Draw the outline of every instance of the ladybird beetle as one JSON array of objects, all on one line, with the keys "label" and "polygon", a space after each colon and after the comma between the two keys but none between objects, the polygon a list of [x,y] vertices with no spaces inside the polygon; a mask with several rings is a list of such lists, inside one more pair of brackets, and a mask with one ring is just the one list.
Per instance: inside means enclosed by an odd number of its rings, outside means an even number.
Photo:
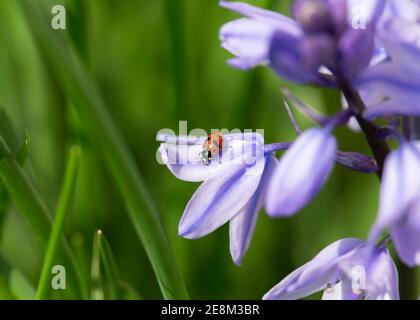
[{"label": "ladybird beetle", "polygon": [[223,137],[221,133],[219,132],[215,132],[210,134],[204,142],[203,146],[203,150],[200,153],[200,158],[201,162],[207,165],[211,162],[213,156],[217,154],[219,161],[219,163],[222,156],[223,142]]}]

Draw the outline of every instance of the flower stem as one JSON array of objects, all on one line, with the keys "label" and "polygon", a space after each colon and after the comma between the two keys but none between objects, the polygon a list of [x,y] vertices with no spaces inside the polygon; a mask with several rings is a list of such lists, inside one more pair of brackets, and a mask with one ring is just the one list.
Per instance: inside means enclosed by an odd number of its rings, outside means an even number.
[{"label": "flower stem", "polygon": [[339,86],[343,93],[349,105],[355,112],[355,116],[363,132],[372,152],[373,156],[377,163],[378,169],[377,174],[380,180],[383,172],[384,163],[386,158],[390,152],[390,149],[388,145],[385,141],[378,139],[377,133],[379,129],[374,123],[367,120],[363,118],[362,113],[366,107],[360,96],[351,86],[347,81],[339,80],[338,82]]},{"label": "flower stem", "polygon": [[272,153],[278,151],[283,151],[287,150],[291,147],[292,143],[285,142],[281,142],[279,143],[275,143],[269,144],[264,146],[264,154],[267,154]]},{"label": "flower stem", "polygon": [[53,224],[49,238],[39,282],[36,295],[36,299],[40,300],[49,298],[49,296],[51,269],[56,258],[64,230],[64,226],[67,218],[74,188],[80,151],[79,147],[76,146],[71,148],[62,186],[58,201]]}]

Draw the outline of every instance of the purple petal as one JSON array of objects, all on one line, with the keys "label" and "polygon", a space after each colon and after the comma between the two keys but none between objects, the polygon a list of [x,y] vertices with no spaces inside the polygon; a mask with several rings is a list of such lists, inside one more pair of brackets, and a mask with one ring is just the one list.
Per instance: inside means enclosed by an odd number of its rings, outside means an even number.
[{"label": "purple petal", "polygon": [[330,283],[335,283],[338,277],[337,268],[337,264],[341,258],[362,244],[362,240],[351,238],[337,241],[325,248],[312,260],[290,274],[268,292],[262,299],[269,300],[285,300],[298,299],[307,296],[323,289]]},{"label": "purple petal", "polygon": [[254,67],[259,64],[268,63],[268,55],[271,38],[274,31],[273,28],[268,25],[256,20],[246,19],[239,19],[228,23],[223,26],[220,31],[220,38],[222,43],[222,47],[238,57],[231,60],[229,63],[235,67],[242,69],[248,69]]},{"label": "purple petal", "polygon": [[366,285],[366,291],[365,300],[399,300],[398,279],[398,271],[387,249],[384,249],[374,258],[367,272]]},{"label": "purple petal", "polygon": [[391,236],[397,252],[402,261],[407,265],[411,267],[420,266],[420,202],[418,199],[415,204],[409,210],[408,214],[402,219],[396,223],[391,227]]},{"label": "purple petal", "polygon": [[383,63],[369,68],[355,81],[355,85],[360,89],[367,91],[375,91],[376,96],[386,97],[397,100],[402,103],[406,103],[412,106],[412,101],[418,101],[420,98],[420,83],[415,81],[414,80],[419,78],[419,74],[414,73],[406,70],[394,63]]},{"label": "purple petal", "polygon": [[352,281],[348,278],[344,278],[334,285],[326,288],[323,293],[322,300],[353,300],[358,297],[353,293],[352,286]]},{"label": "purple petal", "polygon": [[[216,175],[222,166],[230,162],[234,162],[238,164],[244,163],[251,163],[256,157],[261,156],[263,152],[264,140],[260,134],[251,132],[247,133],[239,133],[227,134],[223,136],[224,144],[222,158],[212,162],[208,165],[202,163],[200,154],[203,149],[204,137],[183,136],[179,137],[173,136],[161,136],[157,138],[161,141],[166,141],[159,146],[159,151],[162,161],[177,178],[185,181],[198,182],[206,180]],[[245,159],[249,153],[253,152],[251,159]]]},{"label": "purple petal", "polygon": [[289,216],[295,213],[301,209],[320,191],[327,179],[333,167],[336,148],[336,140],[327,129],[314,128],[306,131],[298,138],[292,146],[285,154],[281,160],[279,167],[273,175],[269,187],[266,204],[267,213],[271,216]]},{"label": "purple petal", "polygon": [[220,5],[248,17],[244,19],[239,19],[228,23],[223,26],[220,31],[220,37],[223,47],[237,57],[229,60],[229,64],[236,68],[243,69],[247,69],[252,68],[258,65],[268,63],[269,50],[273,33],[277,31],[281,31],[291,35],[300,35],[302,32],[296,22],[289,18],[278,13],[255,7],[245,3],[221,1]]},{"label": "purple petal", "polygon": [[178,136],[167,134],[158,134],[156,138],[156,142],[157,141],[170,144],[187,145],[193,145],[200,144],[202,145],[206,138],[207,137],[201,136],[194,136],[190,135],[186,136]]},{"label": "purple petal", "polygon": [[203,182],[193,195],[188,204],[181,219],[179,226],[179,234],[184,237],[190,239],[202,237],[213,231],[235,216],[243,207],[247,203],[258,187],[265,163],[264,157],[260,157],[254,164],[247,166],[243,164],[229,163],[222,166],[215,176]]},{"label": "purple petal", "polygon": [[418,42],[420,35],[420,25],[416,22],[412,22],[399,18],[395,18],[390,20],[382,27],[380,39],[383,45],[393,61],[402,67],[410,71],[414,69],[416,72],[420,72],[419,60],[420,58],[420,46]]},{"label": "purple petal", "polygon": [[318,35],[301,37],[282,32],[276,32],[273,36],[269,53],[270,63],[272,67],[280,76],[297,83],[301,83],[315,81],[318,79],[318,71],[321,66],[330,60],[334,52],[334,46],[331,38],[326,35]]},{"label": "purple petal", "polygon": [[415,22],[419,20],[420,14],[420,3],[416,0],[388,0],[387,2],[386,9],[383,15],[383,19],[387,20],[392,17],[400,17],[406,20]]},{"label": "purple petal", "polygon": [[364,118],[371,120],[381,117],[387,117],[403,115],[406,116],[420,116],[420,105],[414,101],[410,103],[404,102],[400,102],[396,99],[390,99],[383,102],[370,106],[365,110],[363,114]]},{"label": "purple petal", "polygon": [[257,190],[253,196],[249,200],[236,216],[231,219],[230,224],[230,252],[233,260],[236,265],[241,265],[243,257],[249,246],[254,232],[257,219],[260,211],[263,206],[264,198],[268,180],[273,171],[278,164],[278,160],[273,156],[269,156],[265,161],[266,161],[264,172]]},{"label": "purple petal", "polygon": [[249,18],[262,22],[273,28],[286,32],[297,35],[302,33],[302,32],[299,26],[295,21],[288,17],[273,11],[263,9],[241,2],[237,2],[221,1],[219,6],[229,9]]},{"label": "purple petal", "polygon": [[380,196],[379,212],[376,224],[381,227],[390,226],[400,219],[404,213],[408,210],[419,196],[420,186],[420,156],[413,144],[403,143],[399,149],[391,153],[385,161],[383,177],[381,185]]},{"label": "purple petal", "polygon": [[399,299],[398,286],[398,274],[394,263],[387,249],[366,244],[361,246],[348,254],[339,261],[338,265],[346,277],[354,282],[355,286],[354,290],[355,298],[361,297],[367,300],[391,300]]},{"label": "purple petal", "polygon": [[215,175],[222,165],[219,162],[215,161],[210,165],[206,165],[200,162],[200,153],[203,149],[202,144],[196,145],[191,145],[161,144],[159,150],[163,163],[167,165],[168,169],[179,179],[192,182],[201,182]]}]

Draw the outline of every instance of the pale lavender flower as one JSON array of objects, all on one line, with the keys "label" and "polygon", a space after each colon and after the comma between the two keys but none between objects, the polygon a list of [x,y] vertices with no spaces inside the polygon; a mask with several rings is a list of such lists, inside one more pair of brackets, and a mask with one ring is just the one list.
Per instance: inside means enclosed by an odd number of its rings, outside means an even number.
[{"label": "pale lavender flower", "polygon": [[[240,266],[243,257],[249,246],[255,227],[258,215],[264,204],[267,182],[276,166],[278,161],[272,154],[272,150],[265,150],[263,137],[259,134],[253,133],[229,134],[223,135],[224,151],[221,159],[216,159],[207,165],[202,163],[200,155],[205,137],[175,137],[161,136],[157,139],[162,142],[159,150],[163,161],[175,176],[186,181],[203,181],[190,200],[181,219],[179,226],[179,234],[184,237],[190,239],[200,238],[210,233],[230,220],[230,251],[234,262]],[[285,148],[289,145],[278,144],[274,150]]]},{"label": "pale lavender flower", "polygon": [[368,242],[353,238],[347,238],[335,242],[324,249],[310,261],[294,271],[264,295],[263,299],[272,300],[291,300],[303,298],[324,289],[323,299],[348,300],[362,299],[371,300],[380,300],[399,299],[398,286],[398,274],[394,263],[386,247],[382,243],[378,246],[371,246]]},{"label": "pale lavender flower", "polygon": [[376,241],[379,237],[380,233],[383,229],[388,228],[390,232],[392,240],[401,259],[408,265],[412,267],[420,265],[420,146],[419,142],[402,142],[401,147],[389,155],[385,163],[383,178],[381,187],[379,213],[370,237],[372,242]]},{"label": "pale lavender flower", "polygon": [[362,5],[367,9],[364,18],[366,27],[358,29],[352,27],[351,8],[361,1],[333,0],[296,0],[292,8],[293,20],[281,14],[261,9],[239,2],[220,1],[222,6],[242,14],[246,17],[226,24],[221,28],[220,35],[222,46],[237,57],[229,62],[236,67],[244,69],[251,68],[261,64],[268,64],[281,76],[297,83],[308,82],[331,85],[320,72],[323,68],[334,74],[338,73],[345,77],[354,77],[370,64],[374,50],[374,32],[376,23],[384,7],[384,2],[380,0],[365,0]]}]

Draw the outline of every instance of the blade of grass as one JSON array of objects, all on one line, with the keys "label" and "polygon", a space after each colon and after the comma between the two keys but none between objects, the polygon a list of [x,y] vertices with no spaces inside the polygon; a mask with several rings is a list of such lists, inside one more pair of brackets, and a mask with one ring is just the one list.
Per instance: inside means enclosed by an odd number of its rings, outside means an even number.
[{"label": "blade of grass", "polygon": [[[91,291],[92,299],[99,300],[103,300],[104,298],[114,300],[123,298],[122,292],[124,288],[128,292],[133,290],[127,286],[127,284],[122,281],[109,243],[101,230],[97,230],[94,236],[93,245],[91,271],[92,289]],[[101,266],[103,266],[103,277],[101,273]]]},{"label": "blade of grass", "polygon": [[70,241],[71,241],[71,246],[73,250],[76,262],[79,267],[81,276],[86,287],[86,292],[88,293],[88,297],[90,297],[89,292],[89,288],[91,288],[91,279],[90,272],[91,264],[90,259],[90,254],[87,253],[87,249],[85,246],[85,241],[84,236],[80,233],[72,234]]},{"label": "blade of grass", "polygon": [[33,300],[35,296],[35,290],[32,286],[26,279],[18,270],[14,269],[10,272],[9,279],[9,284],[10,290],[17,299],[24,300]]},{"label": "blade of grass", "polygon": [[[18,147],[18,141],[17,136],[9,117],[3,107],[4,106],[0,106],[0,136],[4,137],[5,141],[12,151],[12,152],[16,152]],[[6,216],[6,214],[9,208],[10,202],[10,197],[7,191],[2,184],[0,187],[0,237],[2,229],[1,227]]]},{"label": "blade of grass", "polygon": [[71,23],[71,27],[69,29],[70,36],[81,58],[85,63],[86,65],[90,66],[89,47],[89,33],[90,31],[87,24],[90,4],[89,1],[83,0],[66,0],[64,3],[67,10],[68,21]]},{"label": "blade of grass", "polygon": [[80,155],[80,148],[74,145],[71,149],[59,197],[52,227],[48,242],[47,249],[44,258],[43,265],[36,294],[36,300],[49,299],[51,270],[58,251],[64,230],[65,223],[69,212],[76,178],[78,162]]},{"label": "blade of grass", "polygon": [[[2,137],[0,135],[0,179],[7,191],[21,213],[27,224],[31,229],[35,238],[43,250],[46,249],[52,221],[50,211],[29,178],[19,164],[11,151]],[[63,246],[63,252],[65,261],[71,265],[74,271],[78,281],[82,296],[86,298],[86,286],[83,284],[77,264],[75,262],[73,254],[67,242],[68,241],[64,241]]]},{"label": "blade of grass", "polygon": [[105,236],[103,234],[102,238],[101,255],[105,273],[107,277],[107,281],[109,294],[108,298],[113,300],[118,299],[122,297],[121,290],[120,291],[121,280],[115,260],[110,246]]},{"label": "blade of grass", "polygon": [[6,279],[1,276],[0,279],[0,300],[16,300],[16,298],[14,295],[11,291],[7,282]]},{"label": "blade of grass", "polygon": [[3,106],[0,106],[0,134],[4,139],[13,153],[17,153],[19,146],[19,142],[17,137],[16,132],[8,115],[4,109]]},{"label": "blade of grass", "polygon": [[73,100],[88,134],[99,147],[106,164],[117,183],[125,202],[129,216],[137,234],[142,242],[158,281],[163,297],[167,299],[187,299],[188,295],[165,232],[155,203],[141,175],[129,150],[109,113],[103,100],[95,84],[76,55],[70,53],[66,42],[66,34],[56,32],[49,27],[48,9],[38,2],[20,0],[20,3],[28,23],[36,41],[47,60],[54,66],[53,70],[60,83]]},{"label": "blade of grass", "polygon": [[92,283],[91,292],[91,298],[94,300],[104,300],[104,293],[103,286],[100,269],[101,254],[102,240],[102,233],[99,229],[95,234],[93,240],[92,258],[91,269],[91,285]]},{"label": "blade of grass", "polygon": [[35,237],[41,245],[46,245],[48,238],[50,221],[48,214],[48,209],[38,193],[10,150],[5,141],[0,136],[0,178],[19,209],[20,209],[28,223],[28,225],[32,227]]}]

